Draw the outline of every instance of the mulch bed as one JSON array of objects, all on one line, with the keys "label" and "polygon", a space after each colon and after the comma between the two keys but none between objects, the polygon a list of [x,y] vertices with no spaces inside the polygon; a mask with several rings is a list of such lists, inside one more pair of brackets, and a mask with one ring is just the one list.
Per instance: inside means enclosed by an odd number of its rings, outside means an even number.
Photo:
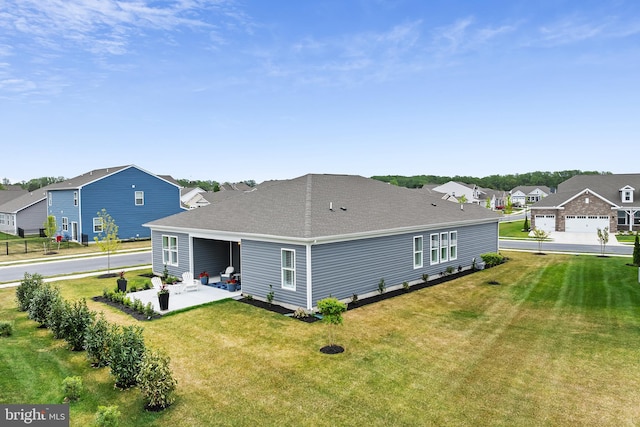
[{"label": "mulch bed", "polygon": [[114,302],[108,299],[103,296],[96,296],[91,298],[94,301],[100,302],[110,306],[116,308],[140,321],[144,321],[156,319],[162,317],[162,315],[155,313],[150,317],[131,308],[119,303]]},{"label": "mulch bed", "polygon": [[[366,298],[358,299],[355,303],[350,301],[347,305],[347,310],[355,309],[401,295],[417,291],[418,290],[433,286],[461,277],[465,276],[474,272],[473,270],[464,270],[466,271],[457,272],[421,283],[411,286],[406,290],[401,288],[386,292]],[[294,311],[276,304],[270,304],[264,301],[246,297],[238,300],[240,302],[270,311],[292,317]],[[304,322],[311,323],[321,320],[321,318],[314,316],[308,316],[304,318],[293,318]]]}]

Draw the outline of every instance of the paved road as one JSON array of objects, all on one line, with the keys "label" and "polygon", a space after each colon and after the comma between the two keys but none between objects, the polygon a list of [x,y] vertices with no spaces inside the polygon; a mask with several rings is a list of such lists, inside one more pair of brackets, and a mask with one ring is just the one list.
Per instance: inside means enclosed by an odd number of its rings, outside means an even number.
[{"label": "paved road", "polygon": [[[23,278],[26,271],[31,274],[37,273],[45,277],[73,274],[77,273],[95,271],[107,270],[107,256],[97,256],[92,257],[22,264],[13,266],[6,266],[0,267],[0,283],[18,281]],[[151,265],[151,251],[139,252],[110,255],[110,262],[111,270],[117,273],[119,268],[142,265]]]},{"label": "paved road", "polygon": [[[587,253],[600,254],[601,250],[600,245],[578,244],[563,243],[543,242],[542,247],[542,252],[558,252],[581,253]],[[499,248],[506,250],[511,249],[533,251],[539,251],[538,242],[534,241],[514,240],[501,240],[499,242]],[[612,255],[627,255],[632,256],[633,252],[633,246],[627,245],[610,245],[605,247],[605,254]]]}]

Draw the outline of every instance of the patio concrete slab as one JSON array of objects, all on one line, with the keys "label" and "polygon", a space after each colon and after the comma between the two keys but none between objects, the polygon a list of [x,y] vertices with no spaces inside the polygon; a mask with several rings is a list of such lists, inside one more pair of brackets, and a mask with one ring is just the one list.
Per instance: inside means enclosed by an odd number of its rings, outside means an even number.
[{"label": "patio concrete slab", "polygon": [[150,289],[128,294],[131,299],[138,299],[146,306],[148,302],[152,303],[155,311],[161,314],[166,314],[170,312],[200,305],[215,301],[232,298],[237,299],[241,298],[241,291],[231,292],[226,290],[204,285],[198,285],[198,290],[179,293],[175,293],[174,291],[170,291],[169,304],[168,310],[160,311],[159,303],[156,289]]}]

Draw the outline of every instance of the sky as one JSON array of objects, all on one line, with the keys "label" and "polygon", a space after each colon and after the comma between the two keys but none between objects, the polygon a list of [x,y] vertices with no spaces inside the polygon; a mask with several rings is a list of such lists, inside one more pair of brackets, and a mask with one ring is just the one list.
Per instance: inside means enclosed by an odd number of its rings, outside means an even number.
[{"label": "sky", "polygon": [[294,178],[308,173],[375,175],[489,176],[531,172],[573,170],[639,173],[637,149],[640,132],[640,1],[575,0],[466,0],[329,0],[325,1],[257,0],[0,0],[0,177],[14,183],[44,176],[71,178],[94,169],[133,164],[155,174],[182,179],[229,182]]}]

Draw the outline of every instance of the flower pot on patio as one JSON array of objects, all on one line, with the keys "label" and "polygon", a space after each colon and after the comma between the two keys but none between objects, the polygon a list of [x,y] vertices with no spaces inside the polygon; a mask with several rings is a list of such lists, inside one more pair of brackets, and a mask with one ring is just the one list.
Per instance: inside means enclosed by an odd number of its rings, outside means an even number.
[{"label": "flower pot on patio", "polygon": [[202,285],[208,285],[208,282],[209,278],[207,277],[201,277],[200,280]]},{"label": "flower pot on patio", "polygon": [[238,287],[238,283],[234,281],[230,281],[226,284],[228,292],[229,291],[232,292],[236,291]]},{"label": "flower pot on patio", "polygon": [[160,308],[161,311],[165,311],[168,310],[169,300],[169,292],[158,292],[158,297]]}]

